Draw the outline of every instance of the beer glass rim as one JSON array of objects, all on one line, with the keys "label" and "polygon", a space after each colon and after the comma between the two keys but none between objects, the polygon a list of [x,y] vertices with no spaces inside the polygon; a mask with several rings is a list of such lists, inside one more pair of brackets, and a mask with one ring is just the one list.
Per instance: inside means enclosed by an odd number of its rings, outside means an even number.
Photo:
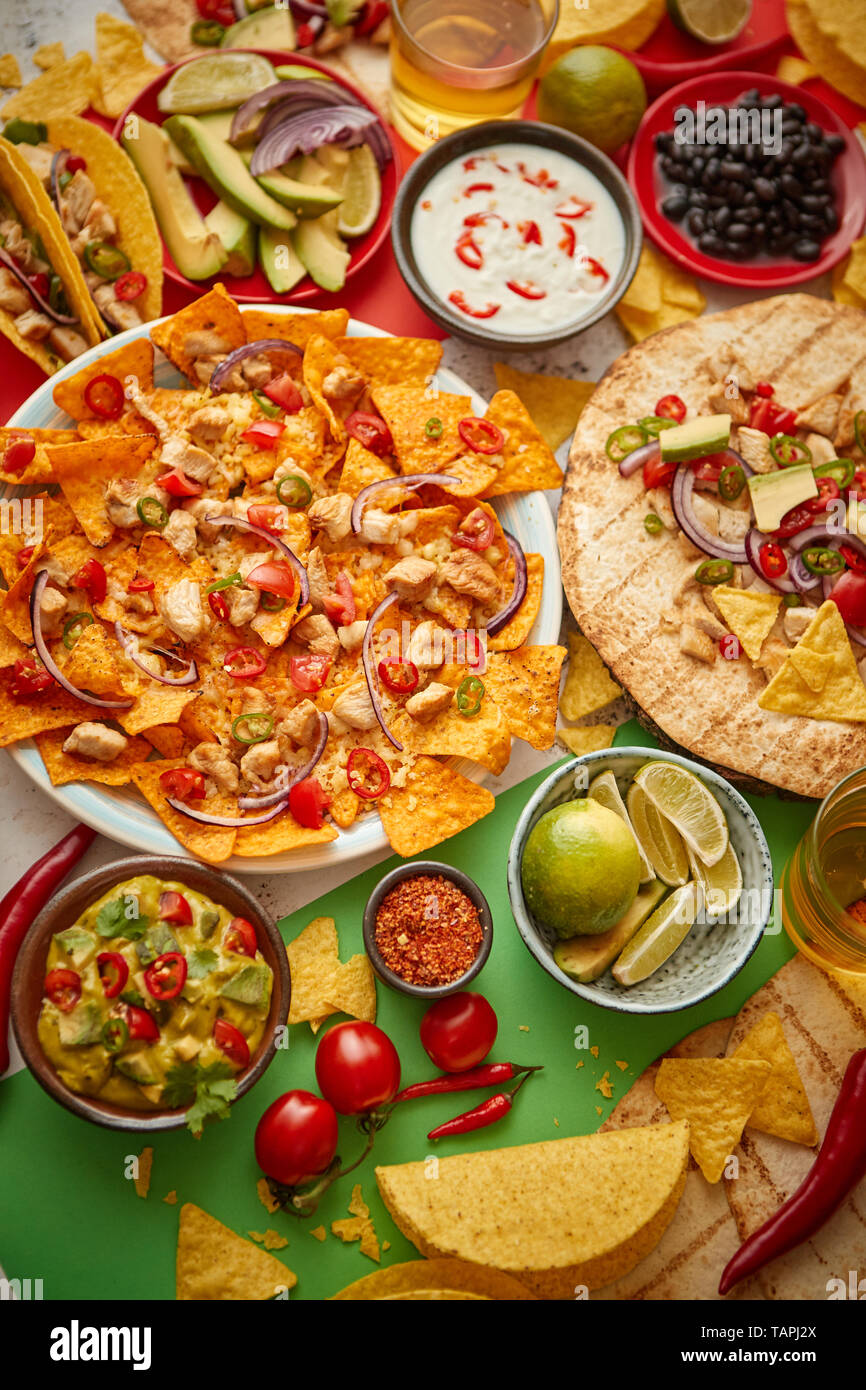
[{"label": "beer glass rim", "polygon": [[552,0],[550,19],[546,30],[535,49],[530,53],[511,63],[495,69],[484,70],[467,67],[441,58],[425,48],[407,28],[402,16],[401,7],[406,0],[393,0],[391,7],[391,22],[400,35],[431,64],[435,64],[443,74],[465,74],[475,71],[488,71],[517,76],[522,69],[536,62],[550,40],[559,18],[560,0]]},{"label": "beer glass rim", "polygon": [[808,832],[808,843],[815,875],[821,890],[836,909],[847,917],[847,910],[837,899],[826,879],[820,857],[818,842],[819,829],[826,814],[835,803],[840,794],[844,795],[846,788],[858,778],[864,778],[863,788],[866,792],[866,764],[854,770],[839,781],[825,796],[819,806]]}]

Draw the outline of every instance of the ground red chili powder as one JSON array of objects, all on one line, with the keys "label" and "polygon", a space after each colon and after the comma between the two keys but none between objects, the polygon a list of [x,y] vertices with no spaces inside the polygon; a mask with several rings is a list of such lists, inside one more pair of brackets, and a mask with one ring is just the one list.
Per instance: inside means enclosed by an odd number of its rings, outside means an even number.
[{"label": "ground red chili powder", "polygon": [[402,881],[385,896],[376,915],[375,941],[386,965],[408,983],[433,987],[453,982],[465,973],[473,963],[482,944],[483,932],[478,910],[469,897],[451,881],[440,875],[419,875]]}]

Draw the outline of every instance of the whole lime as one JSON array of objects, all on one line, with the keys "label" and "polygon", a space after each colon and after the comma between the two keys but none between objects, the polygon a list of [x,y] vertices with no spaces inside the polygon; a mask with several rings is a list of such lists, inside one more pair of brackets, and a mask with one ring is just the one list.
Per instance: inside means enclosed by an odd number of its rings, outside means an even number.
[{"label": "whole lime", "polygon": [[561,939],[579,935],[597,935],[611,928],[631,906],[639,887],[641,864],[635,841],[623,820],[615,813],[590,798],[567,802],[544,813],[530,832],[524,850],[521,869],[522,886],[527,907],[541,924],[553,929]]},{"label": "whole lime", "polygon": [[633,136],[646,109],[647,97],[643,78],[635,65],[623,55],[611,49],[596,45],[581,45],[564,54],[550,69],[539,83],[537,108],[539,119],[571,131],[606,152],[614,151]]}]

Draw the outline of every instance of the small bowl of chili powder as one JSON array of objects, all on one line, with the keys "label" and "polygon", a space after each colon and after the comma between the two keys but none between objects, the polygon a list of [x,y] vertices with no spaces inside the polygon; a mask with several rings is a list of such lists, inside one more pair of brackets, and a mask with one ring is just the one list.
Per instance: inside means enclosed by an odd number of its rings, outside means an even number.
[{"label": "small bowl of chili powder", "polygon": [[477,884],[462,871],[437,861],[419,861],[398,867],[381,880],[366,903],[363,925],[365,948],[377,975],[385,984],[407,995],[427,999],[442,998],[464,988],[483,968],[492,947],[493,921],[489,904]]}]

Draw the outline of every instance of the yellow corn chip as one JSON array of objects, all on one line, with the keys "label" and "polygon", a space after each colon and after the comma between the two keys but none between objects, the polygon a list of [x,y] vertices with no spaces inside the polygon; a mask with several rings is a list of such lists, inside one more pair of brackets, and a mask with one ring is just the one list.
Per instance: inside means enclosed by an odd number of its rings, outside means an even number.
[{"label": "yellow corn chip", "polygon": [[584,406],[595,389],[595,383],[536,373],[522,372],[505,363],[495,363],[494,368],[497,385],[501,390],[510,390],[520,398],[549,447],[554,451],[572,435]]},{"label": "yellow corn chip", "polygon": [[377,1005],[375,975],[368,957],[362,953],[353,956],[345,963],[338,966],[333,978],[328,1001],[332,1012],[340,1012],[363,1021],[376,1022]]},{"label": "yellow corn chip", "polygon": [[852,18],[844,6],[839,8],[846,23],[843,42],[837,42],[837,34],[828,28],[834,22],[836,5],[819,5],[816,0],[787,0],[786,13],[788,27],[798,48],[805,58],[814,64],[820,75],[833,87],[857,103],[863,104],[866,75],[866,59],[855,61],[853,47]]},{"label": "yellow corn chip", "polygon": [[150,62],[144,54],[142,35],[136,27],[106,13],[98,13],[95,22],[95,33],[99,90],[94,97],[93,106],[103,115],[114,118],[121,115],[148,83],[163,72],[163,68]]},{"label": "yellow corn chip", "polygon": [[206,333],[212,335],[214,343],[219,342],[220,347],[212,350],[227,353],[245,344],[247,340],[244,319],[237,305],[220,282],[213,289],[163,322],[154,325],[150,335],[153,342],[174,365],[197,387],[201,385],[194,371],[195,354],[186,351],[186,341],[189,336]]},{"label": "yellow corn chip", "polygon": [[862,299],[866,299],[866,235],[852,244],[849,256],[845,263],[844,278],[846,284]]},{"label": "yellow corn chip", "polygon": [[349,1214],[365,1218],[369,1218],[370,1214],[370,1210],[363,1198],[362,1190],[360,1184],[354,1184],[353,1186],[351,1199],[348,1206]]},{"label": "yellow corn chip", "polygon": [[270,338],[285,339],[304,349],[311,336],[319,335],[333,340],[342,339],[348,325],[349,313],[344,309],[334,309],[305,314],[275,314],[265,310],[245,309],[242,315],[248,341]]},{"label": "yellow corn chip", "polygon": [[21,641],[0,622],[0,670],[4,670],[14,665],[16,661],[26,659],[30,654],[29,648]]},{"label": "yellow corn chip", "polygon": [[108,633],[100,622],[92,621],[81,630],[62,666],[63,673],[77,689],[85,690],[104,699],[131,699],[137,691],[139,682],[135,669],[124,657],[116,638]]},{"label": "yellow corn chip", "polygon": [[560,699],[560,710],[565,718],[574,721],[602,709],[620,696],[622,692],[613,681],[595,649],[583,635],[578,633],[568,633],[569,664]]},{"label": "yellow corn chip", "polygon": [[54,66],[27,84],[2,107],[2,116],[7,120],[18,117],[30,120],[49,120],[56,116],[80,114],[90,106],[96,87],[95,69],[89,52],[81,51],[69,59]]},{"label": "yellow corn chip", "polygon": [[776,72],[777,79],[796,85],[819,75],[817,70],[812,63],[793,55],[783,55],[779,60]]},{"label": "yellow corn chip", "polygon": [[0,88],[20,88],[22,84],[22,76],[17,57],[13,53],[0,54]]},{"label": "yellow corn chip", "polygon": [[487,669],[483,678],[487,694],[501,707],[512,735],[523,739],[537,749],[548,749],[555,740],[557,704],[561,667],[566,655],[565,648],[558,646],[526,646],[511,652],[489,654]]},{"label": "yellow corn chip", "polygon": [[289,1023],[297,1023],[327,1015],[338,970],[340,966],[338,940],[335,922],[332,918],[320,917],[309,923],[287,947],[292,986]]},{"label": "yellow corn chip", "polygon": [[120,478],[134,479],[145,465],[157,442],[153,434],[133,435],[118,434],[107,438],[82,439],[78,442],[47,446],[46,453],[55,477],[86,536],[95,546],[102,547],[112,538],[115,528],[107,513],[105,490],[110,481]]},{"label": "yellow corn chip", "polygon": [[131,780],[131,767],[145,761],[151,752],[151,745],[144,738],[132,738],[124,751],[111,762],[101,762],[63,751],[63,744],[71,731],[68,727],[38,733],[34,739],[53,785],[57,786],[79,781],[91,781],[101,785],[116,786],[127,785]]},{"label": "yellow corn chip", "polygon": [[480,455],[469,453],[448,464],[447,473],[458,481],[443,485],[443,491],[450,496],[476,498],[484,494],[489,487],[496,481],[500,470],[491,462]]},{"label": "yellow corn chip", "polygon": [[337,838],[337,831],[330,824],[325,824],[319,829],[312,829],[302,826],[288,813],[270,822],[238,831],[234,851],[239,857],[256,858],[281,853],[298,847],[329,842]]},{"label": "yellow corn chip", "polygon": [[504,460],[495,480],[485,492],[485,498],[507,493],[561,488],[564,477],[549,446],[536,426],[518,395],[512,390],[498,390],[492,399],[485,418],[503,432],[505,440],[499,456]]},{"label": "yellow corn chip", "polygon": [[[455,700],[431,720],[420,722],[403,713],[395,722],[398,735],[410,753],[436,756],[456,756],[468,758],[496,775],[503,771],[509,760],[511,745],[510,725],[507,713],[493,696],[485,674],[486,694],[476,715],[467,717],[458,710]],[[466,671],[457,667],[456,679],[462,680]]]},{"label": "yellow corn chip", "polygon": [[287,1247],[289,1243],[288,1239],[273,1230],[270,1229],[263,1233],[251,1231],[248,1232],[249,1237],[258,1244],[263,1245],[265,1249],[269,1251],[282,1249]]},{"label": "yellow corn chip", "polygon": [[308,1231],[308,1234],[322,1243],[326,1240],[327,1234],[326,1228],[322,1225],[320,1225]]},{"label": "yellow corn chip", "polygon": [[637,342],[665,328],[700,315],[706,306],[706,299],[692,278],[646,241],[642,249],[637,271],[625,294],[614,309],[623,325]]},{"label": "yellow corn chip", "polygon": [[[55,479],[46,452],[46,446],[75,442],[79,436],[75,430],[2,428],[0,432],[0,481],[16,486],[26,486],[55,483]],[[30,438],[36,445],[34,457],[23,470],[13,471],[4,468],[3,462],[7,449],[16,438]]]},{"label": "yellow corn chip", "polygon": [[604,5],[580,4],[561,5],[557,24],[545,54],[545,69],[577,44],[609,44],[631,50],[639,49],[654,31],[665,13],[665,0],[605,0]]},{"label": "yellow corn chip", "polygon": [[334,1220],[331,1224],[331,1232],[346,1244],[353,1243],[360,1240],[367,1223],[363,1217],[354,1217]]},{"label": "yellow corn chip", "polygon": [[387,386],[374,383],[371,392],[374,402],[388,425],[394,442],[395,455],[402,473],[447,472],[451,461],[464,454],[466,447],[458,429],[460,421],[474,415],[471,398],[442,392],[433,394],[420,385],[401,386]]},{"label": "yellow corn chip", "polygon": [[273,1194],[268,1183],[267,1178],[263,1177],[257,1181],[257,1194],[260,1201],[267,1211],[272,1214],[281,1209],[281,1205],[279,1201]]},{"label": "yellow corn chip", "polygon": [[689,1146],[692,1154],[708,1182],[717,1183],[722,1176],[727,1160],[740,1140],[745,1126],[772,1071],[769,1061],[730,1059],[678,1059],[664,1058],[655,1079],[655,1090],[674,1120],[688,1119],[690,1125]]},{"label": "yellow corn chip", "polygon": [[819,1137],[809,1102],[796,1062],[785,1038],[781,1019],[777,1013],[769,1012],[753,1027],[733,1053],[735,1058],[767,1061],[773,1070],[747,1122],[747,1127],[812,1147],[818,1143]]},{"label": "yellow corn chip", "polygon": [[605,725],[562,727],[557,730],[557,737],[576,757],[612,746],[617,726]]},{"label": "yellow corn chip", "polygon": [[149,1191],[153,1162],[153,1148],[149,1146],[144,1148],[138,1158],[138,1175],[134,1180],[134,1184],[137,1195],[141,1198],[146,1199]]},{"label": "yellow corn chip", "polygon": [[38,696],[16,699],[11,690],[11,684],[8,677],[0,683],[0,747],[4,747],[47,730],[72,726],[93,719],[93,706],[75,698],[59,687],[53,687]]},{"label": "yellow corn chip", "polygon": [[712,597],[730,630],[739,640],[745,653],[754,661],[758,661],[764,641],[775,623],[781,601],[781,596],[730,587],[726,585],[718,585],[713,590]]},{"label": "yellow corn chip", "polygon": [[368,450],[354,438],[350,438],[344,460],[340,481],[340,491],[356,496],[365,487],[372,483],[399,476],[387,462]]},{"label": "yellow corn chip", "polygon": [[789,660],[792,667],[813,693],[818,693],[824,689],[833,667],[834,661],[831,655],[796,647],[790,653]]},{"label": "yellow corn chip", "polygon": [[196,696],[194,688],[172,688],[154,683],[140,692],[130,710],[118,712],[117,718],[125,732],[130,735],[138,735],[161,725],[176,724],[182,711]]},{"label": "yellow corn chip", "polygon": [[277,1258],[239,1236],[200,1208],[188,1203],[181,1208],[177,1249],[176,1298],[180,1301],[247,1300],[268,1300],[293,1288],[297,1282],[295,1274]]},{"label": "yellow corn chip", "polygon": [[488,651],[510,651],[522,646],[528,638],[541,606],[544,576],[544,557],[538,554],[527,553],[525,557],[527,565],[527,587],[526,594],[520,607],[508,623],[494,636],[488,638]]},{"label": "yellow corn chip", "polygon": [[41,45],[32,53],[32,60],[35,65],[44,71],[48,70],[65,61],[65,52],[63,43],[58,41],[53,43]]},{"label": "yellow corn chip", "polygon": [[[798,671],[791,653],[758,699],[759,706],[763,709],[819,719],[860,722],[866,721],[866,688],[859,674],[842,618],[835,603],[829,600],[821,606],[795,649],[801,667],[809,653],[832,658],[832,667],[826,675],[821,690],[814,691]],[[819,678],[819,671],[813,665],[806,668],[813,672],[813,682]]]},{"label": "yellow corn chip", "polygon": [[399,788],[392,787],[378,803],[382,823],[392,848],[403,857],[409,857],[440,843],[490,813],[495,808],[495,799],[489,790],[472,782],[444,764],[427,757],[419,757],[409,768],[405,784]]},{"label": "yellow corn chip", "polygon": [[[165,772],[185,765],[183,760],[159,760],[154,762],[146,762],[131,770],[133,781],[162,821],[181,844],[207,862],[219,863],[231,856],[237,832],[233,829],[202,824],[169,806],[160,779]],[[213,796],[208,799],[208,810],[219,815],[237,814],[236,803],[221,796]]]},{"label": "yellow corn chip", "polygon": [[399,386],[411,383],[428,383],[434,377],[442,357],[442,343],[429,339],[405,338],[352,337],[338,339],[335,345],[366,378],[370,383]]},{"label": "yellow corn chip", "polygon": [[178,1199],[176,1190],[172,1190],[162,1199],[165,1204],[172,1205],[176,1205]]}]

